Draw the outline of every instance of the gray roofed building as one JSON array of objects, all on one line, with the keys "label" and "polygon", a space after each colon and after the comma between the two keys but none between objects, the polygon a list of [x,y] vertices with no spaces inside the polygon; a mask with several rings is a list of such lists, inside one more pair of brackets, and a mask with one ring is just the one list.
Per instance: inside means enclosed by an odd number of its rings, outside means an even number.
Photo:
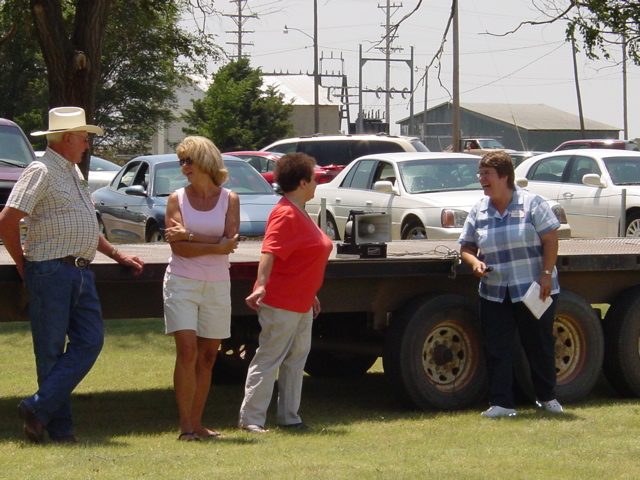
[{"label": "gray roofed building", "polygon": [[[460,125],[462,137],[495,138],[508,148],[516,150],[529,150],[550,151],[564,141],[581,138],[579,116],[542,104],[461,103],[460,108]],[[442,150],[451,144],[452,103],[447,102],[427,110],[426,136],[424,128],[424,111],[414,115],[414,135],[423,137],[423,142],[432,150],[437,151]],[[619,138],[620,128],[585,118],[585,138]],[[398,121],[403,135],[408,135],[409,117]]]}]

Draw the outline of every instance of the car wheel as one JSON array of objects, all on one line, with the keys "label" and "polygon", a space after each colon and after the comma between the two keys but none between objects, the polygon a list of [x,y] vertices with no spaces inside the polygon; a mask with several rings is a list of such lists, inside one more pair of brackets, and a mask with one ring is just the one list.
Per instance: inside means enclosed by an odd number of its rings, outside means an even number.
[{"label": "car wheel", "polygon": [[640,213],[633,213],[627,217],[626,232],[626,237],[640,237]]},{"label": "car wheel", "polygon": [[417,219],[413,219],[408,222],[404,227],[401,234],[401,239],[406,240],[413,240],[426,239],[427,237],[425,228],[421,222]]},{"label": "car wheel", "polygon": [[99,232],[104,238],[108,240],[107,232],[104,223],[100,217],[97,217],[98,224],[99,228]]},{"label": "car wheel", "polygon": [[331,214],[327,213],[326,218],[326,228],[325,233],[331,240],[336,241],[340,240],[340,237],[335,220],[334,219]]},{"label": "car wheel", "polygon": [[158,225],[152,225],[149,229],[147,235],[147,242],[151,243],[155,243],[164,242],[164,238],[160,232]]}]

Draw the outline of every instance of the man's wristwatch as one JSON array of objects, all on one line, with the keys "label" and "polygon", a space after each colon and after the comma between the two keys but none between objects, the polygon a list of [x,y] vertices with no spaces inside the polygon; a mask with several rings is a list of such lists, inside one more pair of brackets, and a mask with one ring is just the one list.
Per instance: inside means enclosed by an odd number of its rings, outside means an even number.
[{"label": "man's wristwatch", "polygon": [[543,269],[542,274],[552,275],[552,271],[548,270],[544,270]]}]

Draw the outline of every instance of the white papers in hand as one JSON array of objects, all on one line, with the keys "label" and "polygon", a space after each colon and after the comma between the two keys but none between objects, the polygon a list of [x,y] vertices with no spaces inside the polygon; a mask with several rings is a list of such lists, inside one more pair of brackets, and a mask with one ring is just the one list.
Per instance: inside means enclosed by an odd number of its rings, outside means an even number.
[{"label": "white papers in hand", "polygon": [[539,319],[551,304],[553,300],[550,296],[543,300],[540,299],[540,286],[535,280],[530,286],[523,298],[523,302],[525,303],[535,317]]}]

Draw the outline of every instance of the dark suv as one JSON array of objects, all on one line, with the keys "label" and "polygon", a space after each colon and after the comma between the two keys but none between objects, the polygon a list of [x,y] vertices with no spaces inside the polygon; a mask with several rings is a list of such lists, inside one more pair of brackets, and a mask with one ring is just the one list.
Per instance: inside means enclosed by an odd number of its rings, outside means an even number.
[{"label": "dark suv", "polygon": [[382,134],[329,135],[316,134],[312,136],[283,139],[266,146],[262,151],[276,152],[284,154],[292,152],[302,152],[314,158],[318,166],[325,170],[324,177],[333,177],[354,159],[370,154],[404,152],[429,152],[428,148],[417,138]]},{"label": "dark suv", "polygon": [[12,121],[0,118],[0,210],[4,207],[12,189],[23,170],[31,161],[35,159],[35,154],[26,136],[20,127]]}]

